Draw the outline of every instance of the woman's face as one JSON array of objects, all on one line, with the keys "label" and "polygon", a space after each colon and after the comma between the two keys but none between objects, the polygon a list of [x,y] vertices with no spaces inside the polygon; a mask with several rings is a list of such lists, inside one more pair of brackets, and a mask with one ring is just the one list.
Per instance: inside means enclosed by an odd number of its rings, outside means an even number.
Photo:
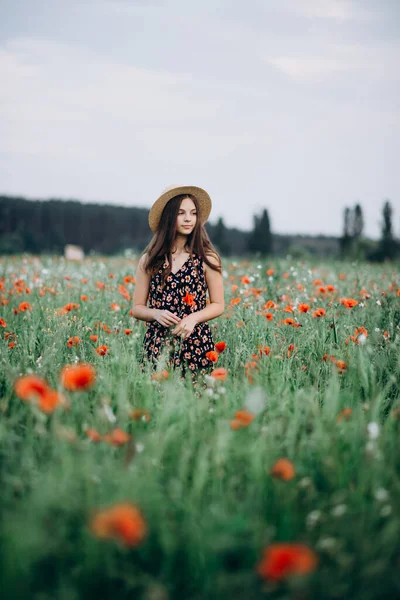
[{"label": "woman's face", "polygon": [[178,211],[177,222],[177,233],[183,235],[189,235],[193,230],[196,224],[197,220],[197,212],[196,207],[192,199],[187,197],[182,200],[180,207]]}]

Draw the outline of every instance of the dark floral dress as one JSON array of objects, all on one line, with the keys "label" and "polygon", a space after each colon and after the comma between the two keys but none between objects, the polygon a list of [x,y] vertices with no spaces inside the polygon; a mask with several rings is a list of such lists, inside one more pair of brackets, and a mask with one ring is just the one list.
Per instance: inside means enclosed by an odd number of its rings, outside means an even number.
[{"label": "dark floral dress", "polygon": [[[194,374],[200,373],[205,374],[213,367],[213,362],[206,357],[206,353],[215,349],[214,343],[209,325],[205,322],[197,324],[189,337],[184,340],[180,337],[171,333],[175,326],[166,327],[155,321],[146,323],[147,329],[144,339],[145,356],[156,364],[158,359],[167,352],[167,361],[173,368],[180,367],[184,376],[187,369]],[[164,270],[168,265],[164,263],[150,281],[148,304],[149,308],[165,309],[183,318],[183,317],[206,307],[206,300],[207,286],[204,271],[203,260],[194,252],[175,274],[171,272],[162,289],[162,275]]]}]

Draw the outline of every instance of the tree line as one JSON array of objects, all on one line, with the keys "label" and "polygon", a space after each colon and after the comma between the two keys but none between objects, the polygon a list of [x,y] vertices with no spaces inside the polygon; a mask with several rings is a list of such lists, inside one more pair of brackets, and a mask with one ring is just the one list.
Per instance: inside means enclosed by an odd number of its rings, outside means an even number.
[{"label": "tree line", "polygon": [[[141,251],[151,239],[151,232],[148,226],[148,209],[99,204],[87,204],[74,200],[30,200],[22,197],[0,196],[0,254],[13,254],[25,252],[34,254],[45,253],[62,254],[67,243],[81,246],[86,253],[117,254],[129,248]],[[392,259],[399,255],[399,244],[393,233],[391,204],[387,201],[384,206],[383,213],[382,240],[378,243],[363,238],[364,219],[361,206],[357,204],[354,208],[346,208],[344,215],[344,228],[342,237],[322,236],[283,235],[272,233],[269,215],[266,208],[253,217],[253,229],[249,232],[226,227],[223,218],[219,218],[215,224],[207,223],[206,228],[214,244],[224,256],[257,255],[261,256],[290,254],[300,257],[309,254],[324,256],[341,254],[345,258],[368,258],[372,260]]]},{"label": "tree line", "polygon": [[363,211],[361,206],[358,202],[354,207],[345,207],[343,217],[343,231],[340,241],[341,254],[342,258],[358,258],[376,261],[392,260],[400,257],[400,240],[395,236],[393,224],[393,209],[389,200],[385,200],[382,208],[381,235],[378,243],[369,240],[363,235],[364,227],[364,220]]}]

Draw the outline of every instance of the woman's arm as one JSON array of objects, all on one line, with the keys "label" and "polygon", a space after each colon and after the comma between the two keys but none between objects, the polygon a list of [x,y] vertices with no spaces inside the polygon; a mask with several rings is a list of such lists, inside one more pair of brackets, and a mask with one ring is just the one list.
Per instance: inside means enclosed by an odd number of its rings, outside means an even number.
[{"label": "woman's arm", "polygon": [[[196,324],[213,319],[224,313],[224,295],[222,274],[212,269],[204,263],[205,277],[210,297],[210,303],[204,309],[191,313],[182,319],[180,323],[172,330],[172,334],[177,335],[182,335],[185,340],[193,331]],[[216,264],[220,264],[215,255],[207,255],[210,261]]]},{"label": "woman's arm", "polygon": [[[210,303],[203,309],[194,313],[193,313],[198,323],[213,319],[223,314],[225,306],[224,303],[224,299],[223,278],[221,273],[214,270],[205,263],[204,264],[205,277],[209,293]],[[220,261],[212,253],[206,256],[209,260],[209,261],[216,265],[220,265]]]},{"label": "woman's arm", "polygon": [[167,327],[179,322],[181,319],[169,311],[151,308],[147,307],[147,302],[149,291],[151,277],[145,270],[146,254],[144,254],[139,261],[135,279],[136,279],[136,283],[133,298],[132,316],[140,320],[147,321],[147,322],[156,321]]}]

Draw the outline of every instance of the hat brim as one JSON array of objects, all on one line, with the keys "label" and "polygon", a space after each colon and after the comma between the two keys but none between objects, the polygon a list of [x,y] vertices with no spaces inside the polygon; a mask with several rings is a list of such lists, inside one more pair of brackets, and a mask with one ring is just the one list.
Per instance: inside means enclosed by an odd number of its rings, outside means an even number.
[{"label": "hat brim", "polygon": [[200,220],[203,225],[207,220],[210,214],[212,206],[211,198],[205,190],[196,186],[177,186],[165,192],[155,201],[150,210],[148,219],[150,228],[154,233],[157,231],[164,208],[169,201],[176,196],[185,194],[186,195],[193,195],[196,199],[199,205]]}]

